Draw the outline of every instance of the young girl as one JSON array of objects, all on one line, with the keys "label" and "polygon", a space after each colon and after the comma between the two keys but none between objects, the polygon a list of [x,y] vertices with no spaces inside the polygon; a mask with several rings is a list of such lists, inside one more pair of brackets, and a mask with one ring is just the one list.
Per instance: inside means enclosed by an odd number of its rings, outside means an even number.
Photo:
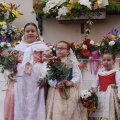
[{"label": "young girl", "polygon": [[[95,92],[97,89],[98,99],[98,107],[95,112],[94,112],[89,116],[93,119],[90,120],[118,120],[118,101],[120,101],[120,72],[118,70],[114,69],[115,57],[115,55],[111,52],[105,52],[102,57],[102,63],[104,67],[105,70],[101,72],[99,72],[95,81],[92,86],[92,88]],[[118,93],[117,91],[118,89]]]},{"label": "young girl", "polygon": [[[78,100],[80,96],[79,93],[79,89],[81,77],[81,73],[78,67],[78,63],[76,58],[74,54],[70,48],[68,43],[64,41],[61,41],[57,44],[56,49],[56,54],[61,60],[63,62],[67,64],[67,63],[70,59],[72,62],[72,71],[71,78],[65,82],[60,82],[49,80],[48,82],[51,87],[50,88],[48,92],[47,102],[46,104],[47,116],[47,120],[85,120],[87,119],[85,118],[82,119],[81,114],[81,109],[79,105]],[[60,94],[59,89],[60,88],[64,87],[65,85],[66,89],[67,93],[68,91],[69,97],[67,100],[63,98]],[[87,113],[86,112],[85,117],[87,117]]]},{"label": "young girl", "polygon": [[[17,71],[16,80],[18,82],[13,82],[11,79],[10,82],[12,85],[9,84],[5,100],[5,120],[44,120],[46,119],[45,108],[44,91],[44,88],[42,87],[43,88],[38,87],[37,82],[41,73],[42,69],[42,57],[41,59],[42,53],[43,51],[48,50],[48,47],[42,42],[37,39],[39,35],[38,32],[37,26],[33,23],[27,23],[24,28],[24,35],[23,42],[22,42],[13,49],[19,52],[18,57]],[[11,78],[11,74],[10,73],[9,78]],[[13,89],[14,86],[14,91]],[[11,90],[12,92],[9,91]]]}]

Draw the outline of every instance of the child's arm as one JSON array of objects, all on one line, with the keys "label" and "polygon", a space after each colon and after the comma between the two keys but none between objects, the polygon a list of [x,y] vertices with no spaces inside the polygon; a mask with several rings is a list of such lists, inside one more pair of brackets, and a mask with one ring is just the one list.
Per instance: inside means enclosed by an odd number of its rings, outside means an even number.
[{"label": "child's arm", "polygon": [[115,78],[116,82],[116,85],[118,89],[118,98],[120,101],[120,72],[116,72]]},{"label": "child's arm", "polygon": [[73,67],[72,76],[72,80],[70,82],[74,83],[71,85],[73,86],[77,85],[77,82],[78,84],[81,78],[81,72],[77,65],[74,65]]},{"label": "child's arm", "polygon": [[97,75],[95,80],[92,85],[91,88],[94,92],[96,92],[99,85],[99,79],[98,75]]}]

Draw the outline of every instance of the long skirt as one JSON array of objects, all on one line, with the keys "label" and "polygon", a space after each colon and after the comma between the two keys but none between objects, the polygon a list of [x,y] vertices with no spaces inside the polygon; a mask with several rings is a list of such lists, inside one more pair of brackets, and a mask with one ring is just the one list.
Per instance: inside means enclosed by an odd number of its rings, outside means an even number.
[{"label": "long skirt", "polygon": [[4,120],[14,120],[14,81],[12,81],[10,80],[7,91],[6,90],[6,95],[4,101]]},{"label": "long skirt", "polygon": [[56,88],[54,88],[50,87],[48,94],[46,106],[47,120],[87,120],[87,111],[85,110],[81,110],[81,106],[79,102],[78,104],[79,95],[79,91],[78,86],[73,87],[67,88],[66,89],[69,96],[69,98],[67,100],[63,98],[62,97],[60,94],[58,89]]}]

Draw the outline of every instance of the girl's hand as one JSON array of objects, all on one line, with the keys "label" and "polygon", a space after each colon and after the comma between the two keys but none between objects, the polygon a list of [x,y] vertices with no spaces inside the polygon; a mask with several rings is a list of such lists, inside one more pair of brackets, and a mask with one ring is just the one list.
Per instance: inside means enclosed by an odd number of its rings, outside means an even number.
[{"label": "girl's hand", "polygon": [[60,88],[64,87],[64,83],[62,82],[58,82],[57,85],[58,88]]},{"label": "girl's hand", "polygon": [[11,72],[8,76],[9,79],[14,81],[14,77],[13,79],[14,74],[12,73]]},{"label": "girl's hand", "polygon": [[41,88],[43,88],[45,86],[46,82],[40,82],[42,83],[38,86]]},{"label": "girl's hand", "polygon": [[91,86],[91,90],[95,93],[97,93],[97,89],[96,88],[92,88]]},{"label": "girl's hand", "polygon": [[65,86],[70,87],[72,87],[73,86],[73,82],[71,81],[66,81],[65,84]]}]

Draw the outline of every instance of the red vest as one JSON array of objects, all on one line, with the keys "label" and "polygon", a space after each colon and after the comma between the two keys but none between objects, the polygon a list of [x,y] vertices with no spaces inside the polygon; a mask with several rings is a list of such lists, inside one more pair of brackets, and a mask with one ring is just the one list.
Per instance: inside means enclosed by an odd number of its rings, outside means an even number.
[{"label": "red vest", "polygon": [[98,75],[99,79],[99,91],[106,91],[108,86],[111,84],[116,84],[115,77],[116,72],[114,72],[106,76],[104,76]]}]

